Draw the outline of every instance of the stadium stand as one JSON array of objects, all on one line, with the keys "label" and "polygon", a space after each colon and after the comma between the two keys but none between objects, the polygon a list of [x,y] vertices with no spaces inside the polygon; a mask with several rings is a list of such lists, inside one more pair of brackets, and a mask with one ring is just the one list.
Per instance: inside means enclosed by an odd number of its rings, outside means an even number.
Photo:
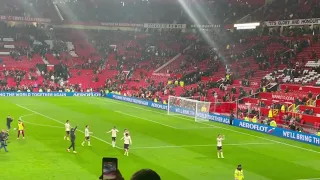
[{"label": "stadium stand", "polygon": [[[0,39],[1,89],[7,91],[76,91],[87,92],[103,90],[165,103],[170,95],[192,97],[200,100],[214,102],[211,111],[225,114],[236,113],[237,116],[250,117],[257,116],[261,120],[269,116],[270,110],[279,112],[272,115],[280,123],[286,123],[290,113],[293,118],[302,116],[303,121],[299,124],[319,123],[319,88],[304,88],[320,85],[319,59],[320,55],[319,34],[318,22],[312,21],[310,27],[271,25],[265,22],[253,30],[238,31],[229,25],[235,22],[274,21],[292,19],[303,19],[319,17],[319,4],[317,0],[299,1],[276,1],[265,5],[263,0],[241,1],[189,2],[185,5],[207,9],[201,13],[212,14],[215,21],[207,21],[199,11],[192,12],[196,18],[189,17],[175,1],[131,1],[113,2],[97,0],[93,1],[73,1],[63,2],[41,1],[41,3],[31,0],[29,8],[15,1],[5,1],[5,6],[1,7],[2,18]],[[279,113],[283,104],[286,108],[285,113]],[[315,112],[308,115],[306,110]],[[39,23],[29,23],[39,19]],[[318,124],[311,125],[317,129]],[[21,17],[14,20],[13,16]],[[18,24],[12,22],[27,22]]]}]

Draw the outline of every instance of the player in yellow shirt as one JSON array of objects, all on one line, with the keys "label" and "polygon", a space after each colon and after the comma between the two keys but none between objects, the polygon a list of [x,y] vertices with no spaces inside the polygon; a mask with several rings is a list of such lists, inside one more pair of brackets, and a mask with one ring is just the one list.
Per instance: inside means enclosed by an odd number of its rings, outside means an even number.
[{"label": "player in yellow shirt", "polygon": [[204,106],[201,107],[201,112],[206,112],[207,110],[208,109]]},{"label": "player in yellow shirt", "polygon": [[236,170],[235,171],[235,175],[234,173],[235,180],[244,180],[244,176],[242,168],[241,164],[240,166],[239,164]]},{"label": "player in yellow shirt", "polygon": [[22,134],[24,140],[25,136],[24,138],[24,125],[22,121],[20,119],[18,122],[18,138],[17,139],[21,138],[20,137],[20,134]]}]

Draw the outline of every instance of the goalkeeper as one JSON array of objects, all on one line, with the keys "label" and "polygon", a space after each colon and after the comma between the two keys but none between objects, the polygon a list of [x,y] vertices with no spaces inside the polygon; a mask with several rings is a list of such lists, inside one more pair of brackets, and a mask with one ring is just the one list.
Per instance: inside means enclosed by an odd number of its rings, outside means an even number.
[{"label": "goalkeeper", "polygon": [[240,166],[239,164],[236,170],[235,171],[235,175],[234,173],[235,180],[244,180],[244,176],[242,168],[241,164]]}]

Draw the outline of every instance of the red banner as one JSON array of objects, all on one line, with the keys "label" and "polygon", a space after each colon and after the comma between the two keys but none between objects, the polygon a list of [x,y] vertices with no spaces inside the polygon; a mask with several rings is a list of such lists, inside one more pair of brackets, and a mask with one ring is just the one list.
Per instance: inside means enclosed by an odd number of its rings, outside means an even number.
[{"label": "red banner", "polygon": [[[280,102],[285,102],[282,100],[273,100],[265,99],[249,98],[243,98],[243,102],[246,103],[248,103],[259,104],[259,100],[260,102],[264,102],[265,106],[270,106],[275,103]],[[292,104],[292,102],[288,102],[285,104],[290,105]]]},{"label": "red banner", "polygon": [[304,94],[297,95],[296,93],[261,93],[259,94],[260,98],[261,98],[269,100],[279,100],[283,101],[292,102],[298,97],[299,98],[303,98],[304,96]]},{"label": "red banner", "polygon": [[37,18],[27,17],[11,16],[7,16],[1,15],[0,18],[1,21],[18,21],[33,22],[46,23],[50,23],[51,21],[51,19],[43,18]]},{"label": "red banner", "polygon": [[280,89],[284,91],[287,87],[289,90],[290,91],[297,91],[308,92],[310,91],[314,93],[320,94],[320,87],[308,86],[293,85],[291,84],[281,84],[280,87]]},{"label": "red banner", "polygon": [[215,77],[210,77],[202,76],[201,79],[201,81],[207,81],[216,82],[222,79],[223,78]]},{"label": "red banner", "polygon": [[320,117],[318,117],[316,116],[303,114],[293,113],[296,117],[297,117],[301,115],[302,115],[302,120],[307,123],[314,124],[316,122],[320,123]]},{"label": "red banner", "polygon": [[300,104],[299,109],[302,113],[307,109],[311,110],[312,109],[315,114],[320,114],[320,107],[314,107],[302,105],[301,106]]},{"label": "red banner", "polygon": [[[235,112],[236,112],[236,105],[237,107],[236,103],[231,102],[229,103],[226,102],[222,103],[218,103],[216,106],[212,105],[211,104],[210,111],[214,113],[215,112],[220,113],[230,113],[231,110]],[[260,109],[260,107],[256,104],[247,105],[243,104],[238,104],[238,109],[242,110],[246,110],[250,108],[252,110],[259,111]],[[214,108],[214,107],[216,108],[214,112]]]},{"label": "red banner", "polygon": [[242,104],[238,104],[238,109],[243,110],[247,110],[248,109],[252,110],[259,111],[260,108],[259,108],[257,104],[252,104],[248,105]]},{"label": "red banner", "polygon": [[[260,83],[256,82],[251,82],[250,80],[250,86],[255,87],[260,87]],[[234,80],[233,83],[233,85],[237,85],[242,86],[241,81],[237,80]]]}]

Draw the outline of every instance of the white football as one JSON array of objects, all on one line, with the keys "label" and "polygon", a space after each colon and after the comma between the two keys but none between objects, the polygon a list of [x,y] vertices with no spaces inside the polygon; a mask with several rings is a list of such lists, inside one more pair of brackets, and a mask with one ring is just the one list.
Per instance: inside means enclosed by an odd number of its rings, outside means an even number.
[{"label": "white football", "polygon": [[14,130],[17,130],[17,128],[14,128]]}]

